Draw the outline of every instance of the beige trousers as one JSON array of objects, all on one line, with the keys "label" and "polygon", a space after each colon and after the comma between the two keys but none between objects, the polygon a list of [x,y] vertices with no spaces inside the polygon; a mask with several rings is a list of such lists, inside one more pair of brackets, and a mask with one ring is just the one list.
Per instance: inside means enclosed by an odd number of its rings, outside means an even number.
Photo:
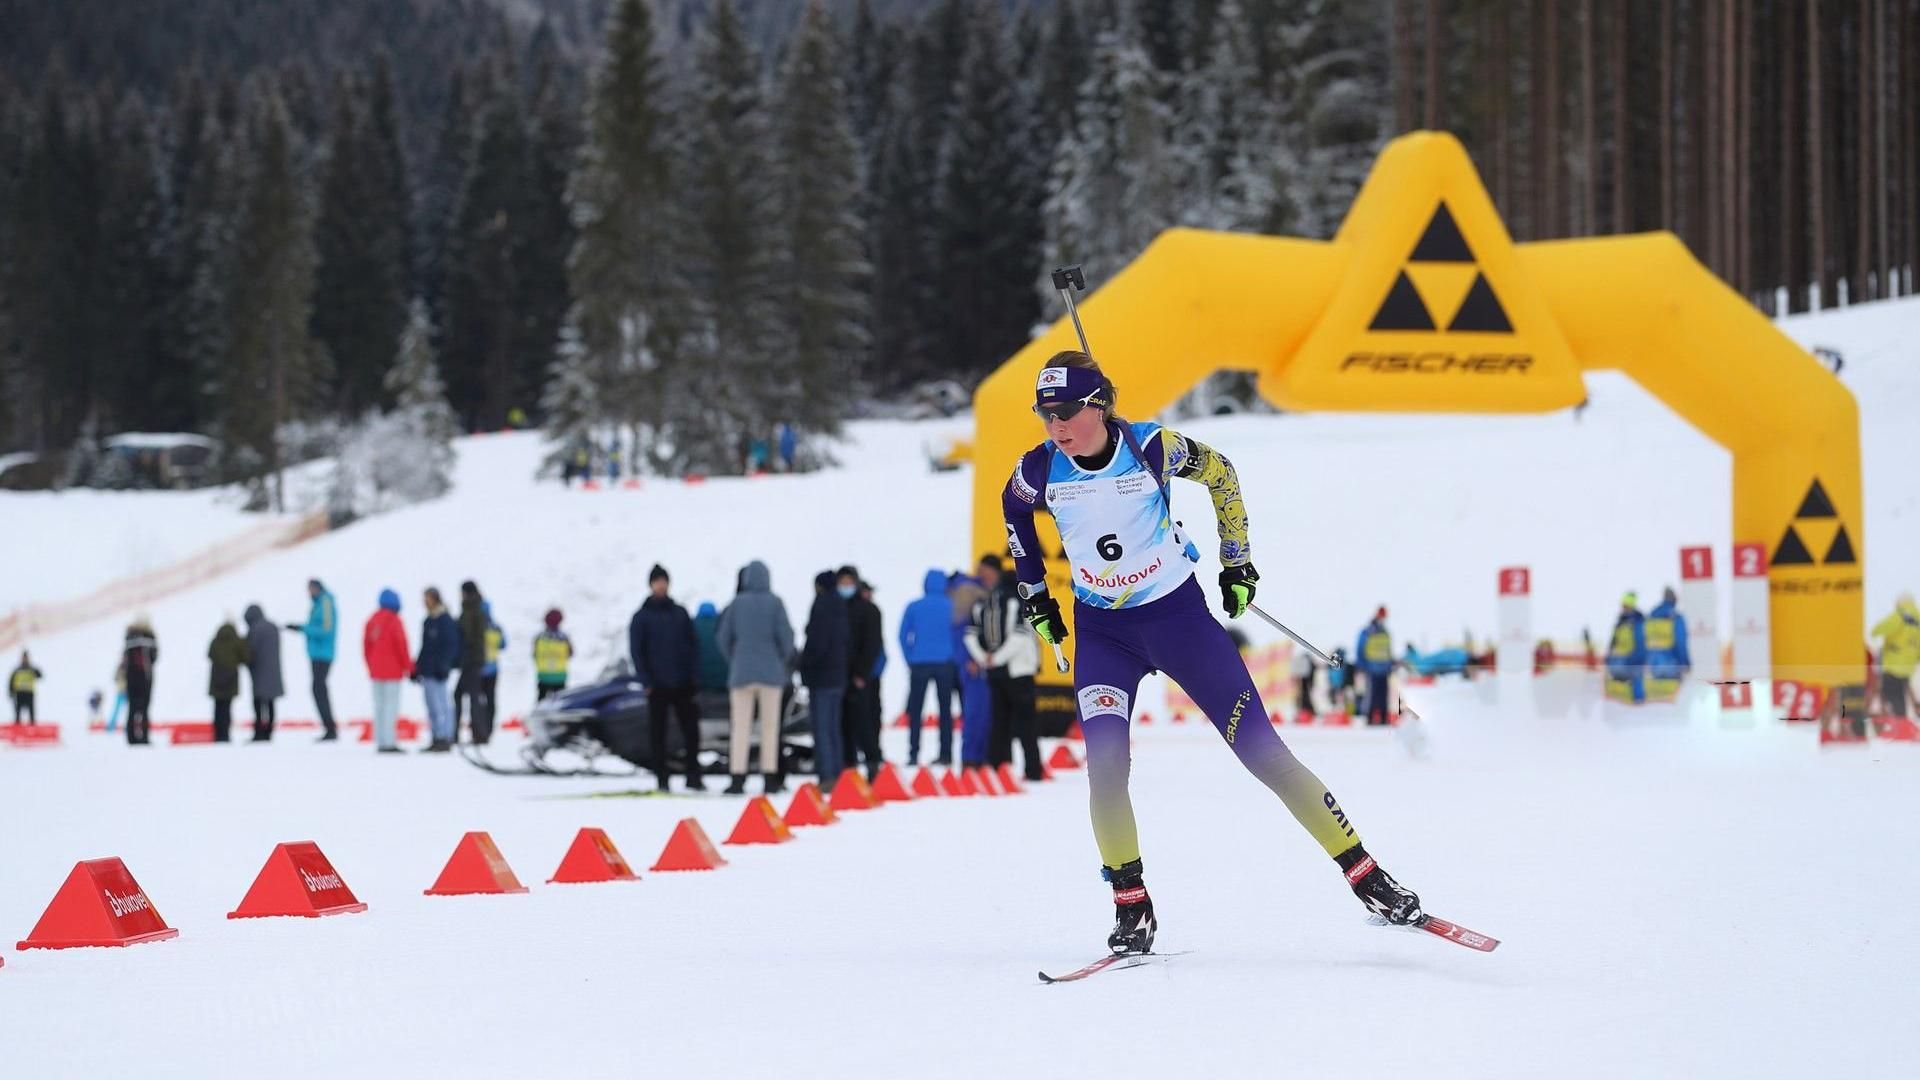
[{"label": "beige trousers", "polygon": [[737,776],[746,774],[752,727],[757,704],[760,724],[760,770],[763,776],[776,773],[779,763],[781,686],[769,684],[750,684],[730,689],[731,731],[729,751],[730,773]]}]

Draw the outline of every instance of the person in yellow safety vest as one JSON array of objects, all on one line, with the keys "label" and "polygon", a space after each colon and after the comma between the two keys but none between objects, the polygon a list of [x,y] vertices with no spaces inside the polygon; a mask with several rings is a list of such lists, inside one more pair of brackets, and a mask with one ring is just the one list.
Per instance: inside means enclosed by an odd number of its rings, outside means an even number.
[{"label": "person in yellow safety vest", "polygon": [[1920,612],[1911,593],[1903,593],[1898,599],[1895,610],[1871,629],[1870,637],[1885,640],[1880,657],[1881,679],[1881,696],[1888,715],[1907,717],[1910,682],[1916,666],[1920,666]]},{"label": "person in yellow safety vest", "polygon": [[1366,695],[1367,725],[1382,726],[1390,723],[1387,709],[1390,677],[1394,666],[1391,636],[1385,626],[1387,610],[1383,604],[1356,638],[1355,657],[1359,670],[1368,677]]},{"label": "person in yellow safety vest", "polygon": [[1654,699],[1671,700],[1677,696],[1680,684],[1690,672],[1691,664],[1687,621],[1678,610],[1675,591],[1669,586],[1663,592],[1662,601],[1648,613],[1642,625],[1646,655],[1647,696]]},{"label": "person in yellow safety vest", "polygon": [[499,658],[508,641],[505,634],[492,615],[491,601],[484,601],[482,607],[486,622],[483,643],[480,686],[486,702],[489,734],[497,709],[497,688],[499,669]]},{"label": "person in yellow safety vest", "polygon": [[8,684],[13,706],[13,723],[17,726],[23,723],[30,725],[37,724],[37,714],[35,706],[35,693],[38,679],[45,676],[31,664],[29,654],[23,650],[19,664],[12,673]]},{"label": "person in yellow safety vest", "polygon": [[1630,591],[1623,595],[1619,617],[1614,628],[1606,659],[1606,693],[1609,698],[1626,703],[1641,704],[1646,698],[1645,680],[1647,653],[1644,617],[1637,607],[1637,595]]},{"label": "person in yellow safety vest", "polygon": [[572,651],[570,639],[559,629],[564,615],[558,608],[547,611],[544,621],[546,629],[537,635],[533,643],[533,656],[536,670],[537,700],[543,700],[565,688]]}]

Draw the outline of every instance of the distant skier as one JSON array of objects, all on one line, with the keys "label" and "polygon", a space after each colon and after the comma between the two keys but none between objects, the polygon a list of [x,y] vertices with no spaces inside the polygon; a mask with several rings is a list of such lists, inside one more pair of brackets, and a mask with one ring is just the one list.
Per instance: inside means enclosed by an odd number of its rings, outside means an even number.
[{"label": "distant skier", "polygon": [[35,695],[38,680],[44,677],[41,671],[32,665],[29,654],[23,649],[18,666],[12,671],[8,684],[13,707],[13,723],[17,726],[23,723],[30,726],[37,723],[37,714],[35,710]]},{"label": "distant skier", "polygon": [[474,581],[468,580],[460,585],[461,610],[458,619],[460,647],[456,666],[460,673],[453,690],[452,704],[453,742],[458,743],[464,708],[470,706],[469,735],[473,745],[485,745],[490,738],[492,726],[492,706],[485,689],[488,630],[490,622],[486,600]]},{"label": "distant skier", "polygon": [[1150,422],[1130,423],[1114,416],[1115,388],[1086,353],[1056,353],[1038,374],[1035,407],[1049,439],[1023,455],[1003,493],[1003,507],[1028,621],[1042,640],[1057,645],[1069,636],[1058,600],[1048,594],[1034,512],[1044,506],[1057,524],[1070,566],[1080,643],[1074,675],[1080,721],[1085,735],[1093,830],[1117,912],[1107,944],[1116,953],[1150,952],[1157,925],[1143,870],[1128,784],[1130,754],[1128,726],[1139,681],[1151,670],[1163,671],[1195,699],[1244,766],[1273,791],[1343,871],[1351,888],[1369,910],[1395,924],[1416,923],[1422,916],[1418,896],[1398,884],[1365,850],[1354,827],[1327,787],[1295,757],[1270,725],[1258,691],[1226,630],[1212,616],[1192,572],[1199,555],[1170,516],[1169,478],[1177,477],[1205,484],[1212,496],[1220,538],[1222,604],[1230,618],[1240,617],[1252,601],[1259,578],[1251,562],[1247,517],[1236,473],[1226,458],[1208,446]]},{"label": "distant skier", "polygon": [[1650,697],[1662,700],[1671,700],[1677,696],[1680,684],[1690,671],[1691,663],[1688,641],[1688,627],[1684,616],[1678,612],[1676,593],[1669,587],[1663,591],[1662,602],[1649,612],[1643,624],[1643,630],[1647,652],[1647,692]]},{"label": "distant skier", "polygon": [[1333,662],[1327,669],[1326,680],[1329,713],[1340,718],[1342,723],[1352,710],[1352,692],[1351,685],[1354,674],[1353,666],[1349,663],[1344,648],[1336,648],[1329,657]]},{"label": "distant skier", "polygon": [[571,639],[560,629],[564,614],[556,608],[548,611],[544,618],[544,629],[533,639],[532,650],[536,674],[536,700],[543,700],[566,687],[572,653]]},{"label": "distant skier", "polygon": [[1646,695],[1645,680],[1647,656],[1647,646],[1643,614],[1637,609],[1637,595],[1630,591],[1623,595],[1620,612],[1613,631],[1606,658],[1606,695],[1615,700],[1637,704],[1644,703]]},{"label": "distant skier", "polygon": [[1382,604],[1357,637],[1355,654],[1361,672],[1367,676],[1366,700],[1367,724],[1371,726],[1384,726],[1390,722],[1387,708],[1390,678],[1394,665],[1391,636],[1385,625],[1388,610]]},{"label": "distant skier", "polygon": [[1897,600],[1895,610],[1872,628],[1870,637],[1884,640],[1880,660],[1880,691],[1886,715],[1907,717],[1911,680],[1916,666],[1920,666],[1920,609],[1910,593],[1903,593]]}]

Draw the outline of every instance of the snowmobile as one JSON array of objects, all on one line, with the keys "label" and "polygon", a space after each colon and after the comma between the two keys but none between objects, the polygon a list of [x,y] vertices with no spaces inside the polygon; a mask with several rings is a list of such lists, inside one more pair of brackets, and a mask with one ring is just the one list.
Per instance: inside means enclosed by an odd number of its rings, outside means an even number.
[{"label": "snowmobile", "polygon": [[[625,660],[616,661],[593,683],[563,690],[537,703],[523,718],[528,737],[518,767],[497,765],[480,748],[463,744],[460,753],[472,764],[492,773],[508,775],[597,776],[617,777],[657,771],[651,759],[647,692]],[[692,751],[702,774],[727,772],[731,729],[728,691],[702,689],[695,695],[699,710],[699,746]],[[782,696],[780,763],[788,775],[815,771],[806,689],[789,686]],[[676,722],[668,726],[668,772],[686,775],[688,751]],[[758,762],[757,738],[748,760]]]}]

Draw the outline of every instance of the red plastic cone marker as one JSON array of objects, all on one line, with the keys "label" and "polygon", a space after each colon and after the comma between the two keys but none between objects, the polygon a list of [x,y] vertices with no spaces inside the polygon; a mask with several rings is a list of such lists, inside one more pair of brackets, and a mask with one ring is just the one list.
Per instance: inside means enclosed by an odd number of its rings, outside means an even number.
[{"label": "red plastic cone marker", "polygon": [[943,794],[949,797],[965,797],[973,795],[974,791],[966,781],[962,772],[956,769],[950,769],[940,782]]},{"label": "red plastic cone marker", "polygon": [[670,871],[711,870],[726,865],[726,861],[720,856],[712,842],[696,819],[688,817],[679,822],[657,861],[650,869],[655,872]]},{"label": "red plastic cone marker", "polygon": [[465,833],[434,885],[425,891],[425,895],[449,895],[525,893],[529,890],[521,884],[488,833],[479,831]]},{"label": "red plastic cone marker", "polygon": [[811,782],[804,784],[797,790],[785,816],[785,822],[790,827],[831,825],[837,822],[837,815],[821,794],[817,785]]},{"label": "red plastic cone marker", "polygon": [[969,776],[979,793],[989,796],[998,796],[1002,794],[990,773],[983,767],[976,767],[969,771]]},{"label": "red plastic cone marker", "polygon": [[548,883],[590,883],[639,880],[639,876],[634,872],[603,829],[583,826],[579,831]]},{"label": "red plastic cone marker", "polygon": [[118,857],[77,862],[27,938],[16,943],[16,949],[91,947],[115,947],[168,939],[179,935],[164,920]]},{"label": "red plastic cone marker", "polygon": [[923,766],[916,774],[910,789],[914,796],[919,798],[938,797],[941,793],[939,784],[934,777],[932,770]]},{"label": "red plastic cone marker", "polygon": [[1070,723],[1064,737],[1073,741],[1084,741],[1084,737],[1079,720],[1076,716]]},{"label": "red plastic cone marker", "polygon": [[1072,770],[1081,768],[1081,763],[1076,757],[1070,747],[1062,743],[1057,745],[1054,751],[1047,761],[1047,765],[1053,769]]},{"label": "red plastic cone marker", "polygon": [[908,790],[891,763],[885,763],[871,788],[871,793],[876,802],[900,802],[911,801],[913,796]]},{"label": "red plastic cone marker", "polygon": [[1022,794],[1024,790],[1014,777],[1009,763],[1002,763],[997,768],[994,776],[1005,794]]},{"label": "red plastic cone marker", "polygon": [[228,919],[262,917],[314,917],[367,911],[367,905],[358,900],[314,842],[304,841],[278,844],[236,910],[228,913]]},{"label": "red plastic cone marker", "polygon": [[766,796],[762,795],[749,801],[734,829],[724,843],[731,845],[776,844],[790,841],[794,838],[787,824],[780,816],[772,803]]},{"label": "red plastic cone marker", "polygon": [[875,809],[879,804],[867,782],[857,769],[849,767],[835,783],[830,804],[834,812]]}]

